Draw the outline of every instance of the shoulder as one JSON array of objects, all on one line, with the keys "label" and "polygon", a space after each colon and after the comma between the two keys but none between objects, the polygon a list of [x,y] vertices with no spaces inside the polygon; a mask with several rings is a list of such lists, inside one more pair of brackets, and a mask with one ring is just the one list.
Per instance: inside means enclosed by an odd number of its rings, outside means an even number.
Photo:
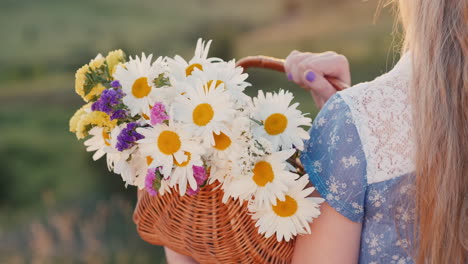
[{"label": "shoulder", "polygon": [[316,117],[310,130],[310,134],[311,138],[303,152],[316,152],[318,147],[322,147],[330,152],[330,151],[344,147],[346,142],[351,144],[352,138],[358,139],[357,131],[355,127],[350,108],[341,95],[337,93],[330,98]]},{"label": "shoulder", "polygon": [[339,93],[335,95],[329,99],[316,118],[310,131],[310,139],[306,142],[304,150],[301,155],[301,161],[305,170],[308,174],[310,180],[322,197],[326,199],[327,203],[342,215],[353,221],[360,222],[364,214],[364,202],[367,185],[366,178],[366,159],[363,151],[361,142],[354,123],[350,109]]},{"label": "shoulder", "polygon": [[313,127],[312,125],[311,129],[316,130],[320,129],[323,127],[335,125],[335,126],[340,124],[340,121],[348,122],[352,122],[351,118],[350,120],[351,114],[350,109],[348,105],[339,93],[334,94],[326,103],[320,111],[314,120]]},{"label": "shoulder", "polygon": [[389,72],[370,82],[362,83],[340,92],[339,95],[349,108],[359,135],[367,161],[367,175],[369,184],[388,180],[412,172],[414,168],[412,157],[413,146],[412,131],[412,114],[409,96],[409,88],[411,77],[411,69],[408,54]]}]

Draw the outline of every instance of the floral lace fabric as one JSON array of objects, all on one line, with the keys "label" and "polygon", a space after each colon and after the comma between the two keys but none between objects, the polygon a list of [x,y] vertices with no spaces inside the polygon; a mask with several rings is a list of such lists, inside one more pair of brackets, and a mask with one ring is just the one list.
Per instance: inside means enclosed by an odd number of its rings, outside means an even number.
[{"label": "floral lace fabric", "polygon": [[327,103],[316,118],[310,132],[311,138],[306,144],[301,159],[306,171],[317,190],[335,210],[352,221],[362,222],[361,247],[359,263],[393,263],[398,264],[413,263],[411,256],[414,214],[414,205],[412,201],[413,183],[413,163],[411,159],[413,149],[411,123],[411,113],[407,93],[409,78],[409,70],[408,54],[400,60],[393,70],[371,82],[361,84],[334,95]]},{"label": "floral lace fabric", "polygon": [[371,82],[363,83],[357,85],[340,93],[343,99],[349,107],[354,119],[359,134],[361,138],[363,149],[365,153],[367,162],[367,178],[369,183],[379,182],[406,174],[414,171],[414,164],[412,158],[413,145],[412,134],[412,127],[411,106],[409,101],[408,90],[411,73],[411,68],[410,55],[406,53],[392,70]]}]

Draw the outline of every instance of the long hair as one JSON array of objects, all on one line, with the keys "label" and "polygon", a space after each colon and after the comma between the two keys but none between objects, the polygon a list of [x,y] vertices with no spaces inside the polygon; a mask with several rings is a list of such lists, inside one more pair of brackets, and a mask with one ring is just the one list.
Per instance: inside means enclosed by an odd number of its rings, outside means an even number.
[{"label": "long hair", "polygon": [[405,33],[405,49],[411,51],[414,75],[411,86],[415,143],[416,226],[415,230],[415,260],[417,264],[436,263],[466,263],[468,248],[468,0],[400,0],[399,6]]}]

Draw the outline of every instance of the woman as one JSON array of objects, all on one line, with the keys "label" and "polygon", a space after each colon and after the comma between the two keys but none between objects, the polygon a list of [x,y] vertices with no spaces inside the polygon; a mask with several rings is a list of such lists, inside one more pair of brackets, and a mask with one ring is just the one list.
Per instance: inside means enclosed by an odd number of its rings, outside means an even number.
[{"label": "woman", "polygon": [[315,120],[311,132],[311,137],[301,157],[302,162],[320,196],[327,200],[321,208],[322,214],[312,225],[313,234],[298,237],[293,259],[294,263],[468,263],[468,43],[468,0],[399,0],[400,12],[405,31],[405,53],[393,70],[371,82],[361,84],[337,93],[323,75],[336,77],[345,82],[350,83],[349,65],[343,56],[332,53],[315,54],[293,51],[286,60],[288,78],[310,91],[317,105],[323,108]]},{"label": "woman", "polygon": [[[311,137],[301,158],[303,164],[318,192],[327,201],[321,207],[322,214],[312,225],[313,234],[298,237],[292,263],[419,263],[467,263],[468,235],[468,22],[468,0],[399,0],[400,12],[405,31],[405,53],[393,70],[371,82],[361,84],[337,93],[323,76],[336,77],[349,84],[350,76],[347,60],[344,56],[331,52],[316,54],[293,51],[285,61],[288,78],[311,92],[316,104],[323,109],[316,118],[311,129]],[[192,263],[190,259],[165,249],[170,263]]]}]

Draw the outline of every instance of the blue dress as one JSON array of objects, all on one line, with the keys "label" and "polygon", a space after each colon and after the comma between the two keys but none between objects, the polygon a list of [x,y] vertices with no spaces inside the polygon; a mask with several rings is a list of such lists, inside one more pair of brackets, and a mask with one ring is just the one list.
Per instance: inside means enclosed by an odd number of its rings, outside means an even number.
[{"label": "blue dress", "polygon": [[[392,169],[392,161],[399,161],[394,158],[400,156],[387,150],[382,153],[377,153],[381,150],[391,149],[388,144],[395,145],[396,140],[384,139],[381,144],[377,139],[369,140],[362,137],[371,137],[371,133],[364,131],[374,125],[378,128],[387,125],[399,126],[406,125],[411,121],[404,122],[400,119],[387,119],[363,111],[364,107],[353,105],[362,101],[352,100],[347,92],[341,92],[332,96],[315,119],[310,131],[311,138],[306,142],[305,148],[301,156],[302,163],[316,189],[329,205],[342,215],[353,221],[362,223],[359,263],[382,263],[399,264],[414,263],[411,256],[414,215],[414,206],[412,194],[414,190],[412,172],[399,174],[401,170]],[[375,86],[373,83],[364,85],[358,95],[365,94],[365,90]],[[392,78],[387,76],[380,79],[380,83]],[[377,154],[372,153],[373,146],[381,146],[376,148]],[[388,95],[384,93],[377,96],[384,97]],[[369,163],[373,163],[373,167],[369,170]],[[368,96],[366,103],[373,96]],[[392,111],[391,107],[386,111]],[[361,118],[367,114],[367,118]]]}]

